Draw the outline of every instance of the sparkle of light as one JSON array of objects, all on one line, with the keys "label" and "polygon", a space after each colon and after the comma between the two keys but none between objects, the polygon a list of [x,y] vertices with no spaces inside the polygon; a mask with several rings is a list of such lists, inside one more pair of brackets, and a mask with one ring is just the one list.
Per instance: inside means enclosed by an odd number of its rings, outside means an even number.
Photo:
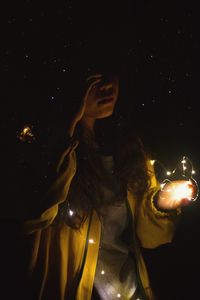
[{"label": "sparkle of light", "polygon": [[25,141],[26,141],[26,139],[30,140],[30,141],[35,139],[35,138],[32,132],[30,127],[28,126],[24,126],[24,128],[22,130],[17,136],[20,140]]},{"label": "sparkle of light", "polygon": [[165,185],[165,183],[161,183],[163,184],[160,184],[160,188],[163,189]]},{"label": "sparkle of light", "polygon": [[192,199],[193,191],[193,189],[188,185],[192,183],[189,181],[187,182],[185,182],[178,186],[174,185],[173,187],[172,185],[172,190],[169,192],[172,193],[174,199],[179,200],[183,199],[184,198],[190,200]]},{"label": "sparkle of light", "polygon": [[151,165],[154,165],[155,161],[156,160],[150,160]]},{"label": "sparkle of light", "polygon": [[71,210],[69,210],[69,215],[72,216],[73,216],[74,212]]},{"label": "sparkle of light", "polygon": [[89,239],[89,243],[92,244],[94,244],[94,240],[93,239]]}]

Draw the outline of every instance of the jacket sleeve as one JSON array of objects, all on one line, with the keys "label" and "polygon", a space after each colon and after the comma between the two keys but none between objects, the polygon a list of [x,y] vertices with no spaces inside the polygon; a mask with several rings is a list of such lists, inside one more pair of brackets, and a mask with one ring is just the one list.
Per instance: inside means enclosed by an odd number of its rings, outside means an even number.
[{"label": "jacket sleeve", "polygon": [[71,146],[63,153],[59,161],[57,168],[57,176],[44,197],[43,205],[40,208],[40,210],[36,216],[27,220],[25,220],[24,225],[24,231],[27,233],[31,233],[39,229],[44,229],[52,223],[56,216],[58,212],[58,208],[59,204],[66,200],[70,185],[71,182],[76,172],[76,155],[75,150],[73,146]]},{"label": "jacket sleeve", "polygon": [[74,138],[69,138],[63,135],[56,140],[47,138],[48,143],[42,143],[39,139],[29,141],[17,138],[10,139],[14,142],[9,142],[6,149],[1,156],[1,165],[4,175],[2,185],[4,193],[1,199],[0,221],[6,224],[15,223],[29,234],[38,229],[47,227],[54,219],[57,213],[59,204],[65,200],[73,177],[76,171],[76,156],[75,149],[79,142]]},{"label": "jacket sleeve", "polygon": [[142,201],[136,209],[136,233],[142,247],[145,248],[155,248],[163,244],[169,243],[172,241],[175,231],[176,225],[179,219],[180,210],[173,211],[168,213],[157,210],[153,202],[155,196],[160,188],[160,184],[156,178],[153,165],[149,159],[147,164],[150,180],[150,186],[147,193],[144,196]]}]

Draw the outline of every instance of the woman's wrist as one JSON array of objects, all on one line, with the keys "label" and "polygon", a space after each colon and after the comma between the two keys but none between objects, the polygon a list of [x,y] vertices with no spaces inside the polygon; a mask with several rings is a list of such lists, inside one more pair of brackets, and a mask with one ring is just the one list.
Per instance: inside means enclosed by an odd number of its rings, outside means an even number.
[{"label": "woman's wrist", "polygon": [[159,207],[158,201],[159,203],[160,190],[154,195],[153,200],[154,201],[152,201],[154,206],[156,209],[157,210],[161,212],[167,213],[172,210],[167,210]]}]

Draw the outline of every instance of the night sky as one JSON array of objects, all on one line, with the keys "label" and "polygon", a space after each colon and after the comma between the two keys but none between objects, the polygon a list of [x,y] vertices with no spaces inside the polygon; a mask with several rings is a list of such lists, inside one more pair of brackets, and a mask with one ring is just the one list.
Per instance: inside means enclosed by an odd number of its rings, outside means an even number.
[{"label": "night sky", "polygon": [[[173,167],[182,156],[186,155],[192,160],[198,179],[200,166],[199,119],[198,103],[200,94],[199,90],[200,86],[199,55],[200,46],[199,35],[200,21],[197,6],[193,1],[90,1],[43,1],[35,1],[29,0],[14,4],[8,1],[6,9],[2,11],[3,33],[1,37],[1,71],[3,71],[1,108],[2,106],[2,120],[12,127],[17,115],[24,114],[22,119],[28,121],[29,110],[40,106],[45,118],[48,111],[58,107],[70,109],[74,105],[71,101],[77,97],[76,85],[71,85],[70,81],[74,74],[81,74],[83,64],[90,72],[92,56],[106,65],[107,58],[113,57],[114,61],[124,65],[122,80],[122,99],[119,110],[120,119],[129,118],[132,125],[136,124],[144,142],[155,158],[160,160],[169,168]],[[190,207],[184,208],[182,217],[173,243],[154,250],[145,250],[144,254],[151,274],[154,287],[159,299],[198,299],[200,267],[200,240],[199,236],[200,216],[200,205],[198,201]]]}]

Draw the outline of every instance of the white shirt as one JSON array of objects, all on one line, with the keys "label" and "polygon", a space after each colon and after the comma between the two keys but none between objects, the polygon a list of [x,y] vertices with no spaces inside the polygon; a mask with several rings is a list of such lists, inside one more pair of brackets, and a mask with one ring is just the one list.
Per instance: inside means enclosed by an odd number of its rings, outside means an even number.
[{"label": "white shirt", "polygon": [[[102,229],[99,253],[95,277],[94,284],[97,291],[100,297],[100,299],[105,300],[123,299],[130,300],[132,299],[137,287],[137,281],[136,270],[134,260],[129,254],[129,248],[127,243],[123,241],[122,236],[129,223],[127,205],[125,200],[118,204],[109,204],[106,208],[101,210],[103,214],[102,221]],[[113,172],[114,168],[113,156],[101,156],[102,161],[107,179],[109,183],[109,188],[102,186],[105,199],[108,200],[115,198],[119,195],[121,186],[117,183]]]}]

